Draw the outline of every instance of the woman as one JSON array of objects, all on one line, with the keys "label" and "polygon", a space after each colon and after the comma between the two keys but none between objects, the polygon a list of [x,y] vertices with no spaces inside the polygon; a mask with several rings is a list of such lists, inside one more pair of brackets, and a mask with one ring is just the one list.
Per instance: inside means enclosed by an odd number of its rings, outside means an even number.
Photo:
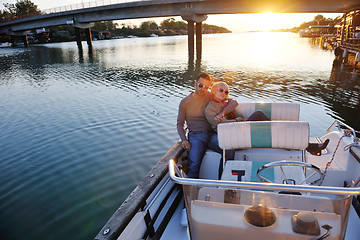
[{"label": "woman", "polygon": [[212,98],[206,108],[205,111],[206,118],[209,123],[214,131],[217,132],[217,126],[219,123],[223,123],[243,121],[270,121],[266,114],[260,110],[255,111],[248,119],[245,118],[241,115],[235,115],[235,111],[228,113],[222,112],[223,108],[227,106],[228,102],[229,93],[229,89],[228,85],[224,82],[218,82],[213,85],[211,90],[212,94]]},{"label": "woman", "polygon": [[[213,130],[217,133],[217,125],[220,123],[225,123],[243,121],[271,121],[263,111],[258,110],[251,115],[247,120],[242,116],[236,115],[235,111],[228,113],[221,112],[225,106],[226,108],[229,94],[229,89],[228,85],[224,82],[218,82],[213,85],[211,92],[212,92],[212,98],[205,110],[205,115],[207,120],[210,124]],[[326,148],[329,142],[329,139],[325,139],[324,143],[309,143],[306,150],[313,155],[321,156],[321,151]],[[217,134],[214,134],[211,142],[218,143]]]}]

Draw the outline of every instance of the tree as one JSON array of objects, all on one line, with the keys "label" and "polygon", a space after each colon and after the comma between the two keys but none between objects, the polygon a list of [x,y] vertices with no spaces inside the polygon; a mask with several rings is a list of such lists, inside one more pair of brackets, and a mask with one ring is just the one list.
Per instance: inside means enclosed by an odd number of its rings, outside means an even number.
[{"label": "tree", "polygon": [[[308,22],[304,22],[301,24],[299,28],[301,29],[305,29],[309,27],[310,26],[314,25],[318,25],[322,23],[329,24],[325,22],[333,21],[332,22],[336,21],[338,17],[334,19],[330,18],[325,18],[323,15],[319,14],[320,15],[316,15],[312,21]],[[342,17],[340,16],[339,16],[340,18]]]},{"label": "tree", "polygon": [[163,28],[167,29],[180,30],[186,30],[187,28],[187,23],[183,21],[175,21],[175,19],[174,18],[171,18],[163,20],[160,24]]},{"label": "tree", "polygon": [[323,15],[319,14],[320,15],[315,16],[313,21],[318,22],[322,21],[326,21],[327,20]]},{"label": "tree", "polygon": [[5,18],[10,18],[11,16],[9,12],[5,10],[1,10],[0,8],[0,20],[7,19]]},{"label": "tree", "polygon": [[223,27],[220,27],[215,25],[205,24],[204,22],[203,27],[203,33],[231,33],[231,31]]},{"label": "tree", "polygon": [[29,0],[16,0],[18,1],[14,4],[7,3],[3,4],[5,8],[6,9],[2,12],[6,12],[11,15],[10,16],[14,17],[15,16],[19,16],[30,13],[35,13],[40,14],[40,10],[38,8],[34,3]]},{"label": "tree", "polygon": [[102,21],[100,22],[96,22],[94,25],[93,29],[95,29],[101,31],[114,31],[118,25],[117,23],[113,23],[113,21]]},{"label": "tree", "polygon": [[140,26],[140,28],[143,32],[144,31],[156,30],[158,27],[157,23],[154,21],[144,21],[146,22],[142,22]]}]

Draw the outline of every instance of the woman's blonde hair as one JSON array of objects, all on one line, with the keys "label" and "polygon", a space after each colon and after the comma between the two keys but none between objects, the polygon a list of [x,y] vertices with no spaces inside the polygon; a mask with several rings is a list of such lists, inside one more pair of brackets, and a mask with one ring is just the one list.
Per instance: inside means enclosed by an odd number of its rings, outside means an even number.
[{"label": "woman's blonde hair", "polygon": [[211,93],[214,94],[217,89],[222,86],[225,87],[227,87],[229,90],[229,86],[224,82],[217,82],[213,84],[211,89]]}]

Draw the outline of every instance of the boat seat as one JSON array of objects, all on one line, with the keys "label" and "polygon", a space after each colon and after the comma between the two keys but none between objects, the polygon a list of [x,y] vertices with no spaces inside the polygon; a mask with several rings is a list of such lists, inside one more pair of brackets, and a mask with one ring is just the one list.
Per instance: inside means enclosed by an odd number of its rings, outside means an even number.
[{"label": "boat seat", "polygon": [[[304,155],[304,150],[307,147],[309,139],[309,125],[307,122],[291,121],[272,121],[252,122],[241,122],[221,124],[218,125],[218,132],[219,146],[224,149],[235,149],[235,160],[241,160],[267,162],[282,160],[303,161]],[[221,155],[208,149],[201,163],[199,178],[210,179],[218,179],[218,167]],[[271,155],[268,154],[271,147]]]},{"label": "boat seat", "polygon": [[[246,118],[247,118],[254,112],[258,110],[262,110],[271,120],[294,121],[298,121],[300,112],[300,103],[286,103],[282,102],[268,103],[254,103],[239,103],[235,111],[239,116],[240,114]],[[218,165],[221,158],[220,154],[208,149],[206,152],[201,165],[199,173],[199,177],[205,179],[218,179]],[[252,149],[248,149],[244,152],[236,151],[235,154],[235,159],[261,161],[264,155],[268,153],[263,153],[258,148],[255,154]],[[274,159],[267,159],[270,161],[276,161],[280,156],[285,154],[284,158],[289,159],[302,161],[300,160],[304,157],[301,154],[299,155],[298,151],[289,151],[285,153],[283,151],[279,151],[278,154],[274,154]]]},{"label": "boat seat", "polygon": [[228,150],[229,149],[238,149],[261,148],[273,148],[293,150],[304,150],[308,146],[309,138],[309,126],[308,122],[296,121],[260,121],[254,122],[248,121],[250,122],[240,122],[221,124],[218,125],[218,139],[220,148]]},{"label": "boat seat", "polygon": [[300,104],[298,103],[287,103],[283,102],[267,103],[263,103],[260,102],[256,103],[239,103],[235,110],[235,111],[239,116],[240,114],[246,118],[249,118],[250,115],[256,111],[259,110],[263,111],[271,120],[276,120],[299,121],[300,108]]}]

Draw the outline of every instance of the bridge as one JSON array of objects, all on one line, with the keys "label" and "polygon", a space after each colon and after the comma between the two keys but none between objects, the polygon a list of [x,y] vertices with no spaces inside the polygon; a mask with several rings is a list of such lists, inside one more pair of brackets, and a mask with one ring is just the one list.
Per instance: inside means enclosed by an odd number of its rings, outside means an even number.
[{"label": "bridge", "polygon": [[262,13],[262,12],[285,13],[347,13],[355,10],[360,9],[360,0],[153,0],[149,1],[145,0],[132,1],[124,0],[119,1],[115,0],[106,0],[110,4],[101,6],[88,4],[83,4],[83,8],[70,9],[66,8],[62,11],[58,11],[46,13],[39,15],[10,21],[0,22],[0,33],[15,36],[21,35],[26,37],[26,31],[46,27],[62,25],[70,25],[75,27],[78,45],[81,46],[80,35],[80,29],[85,29],[88,43],[91,47],[91,33],[90,29],[94,22],[102,21],[160,17],[181,16],[188,24],[189,57],[194,54],[194,27],[196,22],[196,37],[197,55],[201,54],[202,22],[207,19],[207,15],[216,14]]}]

